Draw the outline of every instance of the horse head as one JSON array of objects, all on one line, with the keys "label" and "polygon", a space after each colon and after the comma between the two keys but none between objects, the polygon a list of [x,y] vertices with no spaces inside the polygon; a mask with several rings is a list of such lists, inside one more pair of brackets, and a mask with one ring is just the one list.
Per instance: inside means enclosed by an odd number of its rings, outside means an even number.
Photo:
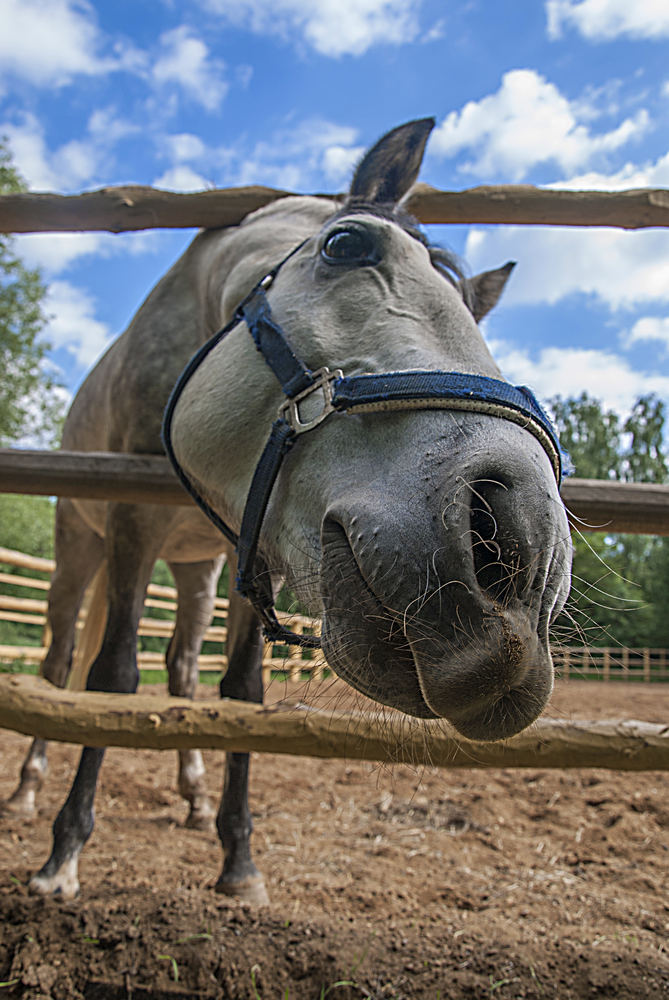
[{"label": "horse head", "polygon": [[[300,599],[322,616],[322,646],[328,662],[346,682],[379,702],[423,718],[446,718],[466,737],[489,740],[511,736],[536,719],[551,693],[553,676],[548,633],[568,594],[571,553],[569,527],[559,494],[553,449],[524,419],[506,419],[497,406],[438,403],[438,408],[425,408],[414,400],[396,408],[377,396],[369,405],[320,414],[324,403],[309,392],[298,415],[301,422],[319,421],[312,431],[300,435],[285,458],[268,499],[259,538],[257,567],[284,576]],[[381,139],[362,159],[343,205],[312,198],[288,198],[249,217],[228,238],[220,302],[223,316],[229,315],[268,268],[283,260],[261,294],[292,351],[311,371],[340,369],[345,381],[369,373],[462,373],[500,384],[502,378],[477,323],[495,305],[513,266],[466,278],[450,255],[431,246],[400,204],[418,175],[432,119],[402,125]],[[250,486],[272,422],[285,398],[279,379],[255,347],[248,313],[241,312],[184,380],[171,416],[171,446],[178,462],[211,509],[239,532]]]}]

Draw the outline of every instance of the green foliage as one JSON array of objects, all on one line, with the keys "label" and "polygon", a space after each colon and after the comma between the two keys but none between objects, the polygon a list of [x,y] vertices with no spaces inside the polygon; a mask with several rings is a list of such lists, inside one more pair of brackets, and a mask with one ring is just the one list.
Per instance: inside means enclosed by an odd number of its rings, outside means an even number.
[{"label": "green foliage", "polygon": [[564,399],[555,396],[550,402],[562,445],[570,454],[577,477],[584,478],[621,480],[632,482],[666,482],[668,475],[667,461],[664,451],[663,433],[666,414],[665,403],[653,394],[638,398],[623,426],[614,411],[604,411],[600,402],[584,392],[581,396]]},{"label": "green foliage", "polygon": [[[13,549],[44,558],[53,558],[53,530],[55,507],[53,501],[46,497],[0,494],[0,547]],[[0,621],[0,644],[23,645],[33,645],[38,644],[42,626],[18,622]],[[47,591],[6,584],[2,584],[2,592],[10,596],[45,599]],[[48,579],[48,575],[0,563],[0,570],[19,576]]]},{"label": "green foliage", "polygon": [[[611,646],[669,646],[669,620],[665,610],[669,597],[669,539],[590,531],[573,534],[574,550],[573,586],[567,611],[561,615],[555,627],[555,638],[568,644]],[[652,395],[640,397],[622,425],[614,411],[604,411],[600,402],[583,393],[579,398],[555,398],[551,403],[563,446],[570,452],[577,477],[642,482],[666,482],[668,473],[663,437],[666,409],[663,401]]]},{"label": "green foliage", "polygon": [[647,595],[652,595],[652,613],[650,617],[646,639],[647,646],[664,648],[669,646],[669,536],[656,539],[646,565],[647,581],[644,590]]},{"label": "green foliage", "polygon": [[668,478],[667,460],[664,451],[663,431],[666,414],[666,408],[664,402],[653,395],[638,398],[630,415],[624,425],[624,431],[631,437],[625,453],[625,477],[627,481],[665,483]]},{"label": "green foliage", "polygon": [[614,412],[603,413],[600,402],[583,393],[580,397],[563,399],[558,396],[551,400],[550,404],[563,448],[570,454],[575,470],[575,474],[581,478],[608,479],[621,479],[620,430],[619,419]]},{"label": "green foliage", "polygon": [[[47,289],[38,270],[27,268],[15,252],[15,241],[8,235],[0,233],[0,370],[3,374],[0,380],[0,446],[7,446],[28,433],[46,444],[54,443],[59,435],[63,417],[63,401],[58,392],[58,384],[48,370],[47,355],[50,345],[40,337],[48,320],[43,308]],[[13,166],[5,144],[0,141],[0,194],[15,193],[25,190],[25,185]]]},{"label": "green foliage", "polygon": [[[39,496],[0,494],[0,546],[21,551],[42,558],[53,558],[54,548],[54,527],[55,503],[49,498]],[[26,575],[31,575],[31,571],[25,571]]]}]

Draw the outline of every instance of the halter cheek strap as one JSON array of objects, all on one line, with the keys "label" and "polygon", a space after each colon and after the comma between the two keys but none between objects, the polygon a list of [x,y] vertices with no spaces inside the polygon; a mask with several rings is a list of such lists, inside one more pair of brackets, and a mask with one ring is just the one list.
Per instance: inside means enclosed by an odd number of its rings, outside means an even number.
[{"label": "halter cheek strap", "polygon": [[[293,633],[279,624],[274,607],[270,576],[264,565],[260,568],[257,550],[263,521],[282,461],[299,436],[316,428],[333,413],[365,413],[403,409],[448,409],[473,411],[507,419],[525,428],[539,440],[550,459],[558,485],[570,469],[569,458],[561,448],[555,428],[530,389],[483,376],[443,371],[405,371],[348,376],[324,367],[312,372],[294,352],[281,326],[274,320],[266,294],[283,264],[303,246],[303,242],[258,283],[236,311],[232,320],[194,355],[177,382],[167,404],[163,426],[163,444],[181,483],[212,522],[237,548],[238,563],[237,590],[254,604],[268,639],[311,648],[320,647],[320,638]],[[259,351],[278,380],[287,399],[282,404],[252,478],[238,536],[200,494],[177,460],[170,440],[174,410],[188,380],[222,339],[243,320]]]}]

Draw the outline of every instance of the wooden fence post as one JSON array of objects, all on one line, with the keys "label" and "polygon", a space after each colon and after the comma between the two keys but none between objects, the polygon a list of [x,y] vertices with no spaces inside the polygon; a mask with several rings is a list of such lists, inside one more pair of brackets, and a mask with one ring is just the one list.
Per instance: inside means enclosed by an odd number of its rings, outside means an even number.
[{"label": "wooden fence post", "polygon": [[604,681],[610,681],[611,652],[609,648],[604,648],[602,652],[603,654],[603,675]]}]

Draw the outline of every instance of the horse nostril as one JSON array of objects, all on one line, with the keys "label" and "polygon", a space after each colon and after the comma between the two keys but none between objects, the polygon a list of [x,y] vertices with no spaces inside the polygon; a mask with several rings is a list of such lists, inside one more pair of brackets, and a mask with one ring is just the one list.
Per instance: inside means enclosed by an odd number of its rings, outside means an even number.
[{"label": "horse nostril", "polygon": [[479,588],[494,601],[505,606],[523,594],[529,583],[529,560],[521,541],[519,499],[517,492],[500,482],[493,480],[471,484],[472,495],[470,503],[470,533],[474,571]]}]

